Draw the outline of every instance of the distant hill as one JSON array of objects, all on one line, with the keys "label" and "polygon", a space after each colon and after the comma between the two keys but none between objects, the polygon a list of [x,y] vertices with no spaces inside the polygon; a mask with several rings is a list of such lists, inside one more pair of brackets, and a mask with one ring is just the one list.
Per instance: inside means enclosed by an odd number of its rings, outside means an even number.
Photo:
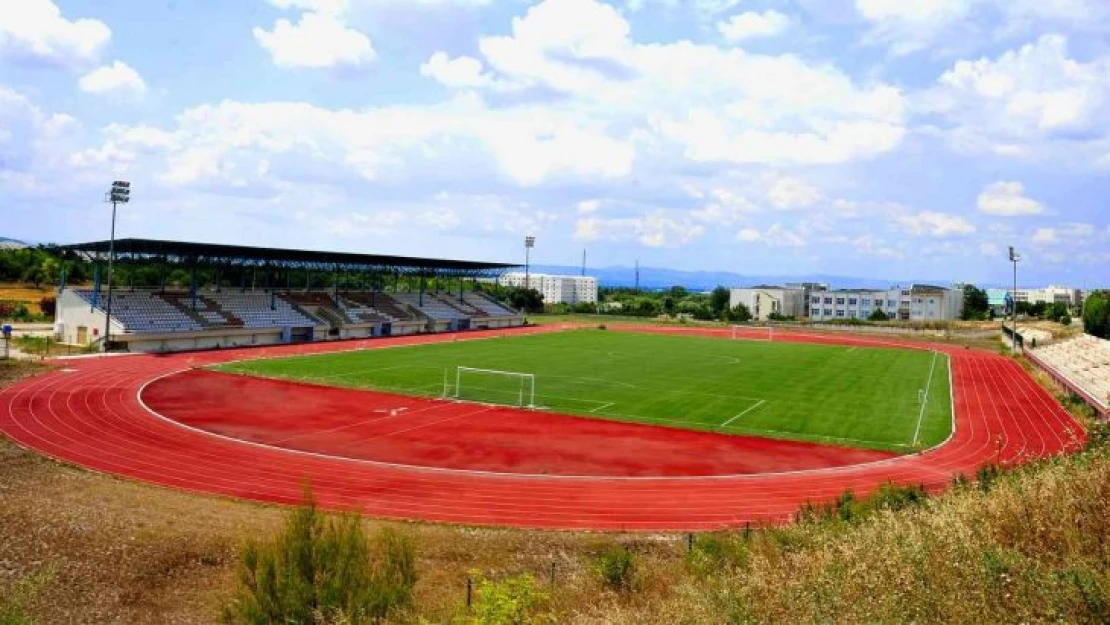
[{"label": "distant hill", "polygon": [[0,249],[18,249],[28,247],[30,246],[26,243],[15,239],[0,237]]},{"label": "distant hill", "polygon": [[[790,282],[819,282],[829,284],[831,288],[888,288],[894,285],[917,283],[935,284],[945,286],[950,285],[951,280],[921,279],[891,281],[882,279],[822,274],[794,275],[744,275],[730,272],[714,271],[687,271],[648,267],[640,267],[640,288],[650,290],[681,286],[691,290],[707,291],[721,285],[728,287],[739,287],[761,285],[780,285]],[[601,286],[614,287],[629,287],[635,285],[635,267],[613,267],[595,268],[587,267],[586,274],[597,277]],[[544,273],[570,275],[580,275],[581,267],[550,265],[533,265],[530,270],[536,273]]]}]

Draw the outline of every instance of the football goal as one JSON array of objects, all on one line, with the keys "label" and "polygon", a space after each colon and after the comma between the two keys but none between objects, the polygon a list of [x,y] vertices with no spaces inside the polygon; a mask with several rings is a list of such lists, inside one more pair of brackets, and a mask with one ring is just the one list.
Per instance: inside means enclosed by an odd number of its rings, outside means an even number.
[{"label": "football goal", "polygon": [[449,368],[444,370],[444,380],[443,397],[464,401],[499,404],[520,407],[535,407],[535,374],[527,373],[457,366],[452,374]]},{"label": "football goal", "polygon": [[731,339],[737,339],[763,341],[774,341],[774,328],[770,326],[764,327],[758,326],[730,325]]}]

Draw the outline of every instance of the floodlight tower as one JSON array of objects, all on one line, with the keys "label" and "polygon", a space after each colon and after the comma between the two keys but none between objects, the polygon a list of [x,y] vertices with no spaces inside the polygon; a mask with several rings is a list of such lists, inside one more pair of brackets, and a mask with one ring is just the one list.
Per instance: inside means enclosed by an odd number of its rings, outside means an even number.
[{"label": "floodlight tower", "polygon": [[524,287],[526,289],[531,288],[530,283],[530,250],[535,246],[535,236],[531,235],[527,235],[525,238],[526,264],[526,279]]},{"label": "floodlight tower", "polygon": [[1011,294],[1011,298],[1013,303],[1012,314],[1012,350],[1016,355],[1017,351],[1017,327],[1016,323],[1017,317],[1017,299],[1016,295],[1017,287],[1017,264],[1021,259],[1020,254],[1016,252],[1015,247],[1009,246],[1009,259],[1013,265],[1013,290]]},{"label": "floodlight tower", "polygon": [[114,260],[114,245],[117,205],[129,203],[130,187],[130,182],[117,180],[112,183],[110,191],[106,193],[105,201],[110,202],[112,207],[111,230],[107,278],[108,284],[105,329],[103,341],[103,349],[107,350],[110,338],[112,299],[112,280]]}]

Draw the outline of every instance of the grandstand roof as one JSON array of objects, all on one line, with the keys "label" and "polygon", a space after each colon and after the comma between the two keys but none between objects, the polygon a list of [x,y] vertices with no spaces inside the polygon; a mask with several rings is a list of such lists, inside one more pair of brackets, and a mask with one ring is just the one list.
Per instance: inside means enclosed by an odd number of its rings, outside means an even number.
[{"label": "grandstand roof", "polygon": [[[118,261],[141,262],[145,261],[181,264],[231,264],[326,269],[427,271],[462,274],[475,274],[498,273],[518,265],[512,264],[429,258],[273,248],[132,238],[115,240],[115,256]],[[110,241],[104,240],[60,246],[60,249],[83,253],[96,257],[109,252]]]}]

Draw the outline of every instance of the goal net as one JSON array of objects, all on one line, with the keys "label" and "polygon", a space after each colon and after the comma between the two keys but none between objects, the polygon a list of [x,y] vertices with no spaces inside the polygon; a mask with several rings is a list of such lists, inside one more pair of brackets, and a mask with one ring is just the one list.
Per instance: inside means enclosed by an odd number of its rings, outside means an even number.
[{"label": "goal net", "polygon": [[754,340],[761,341],[774,341],[774,328],[770,326],[764,327],[733,325],[730,327],[732,339]]},{"label": "goal net", "polygon": [[535,407],[535,374],[527,373],[457,366],[453,373],[449,369],[445,370],[443,397],[465,401],[498,404],[522,407]]}]

